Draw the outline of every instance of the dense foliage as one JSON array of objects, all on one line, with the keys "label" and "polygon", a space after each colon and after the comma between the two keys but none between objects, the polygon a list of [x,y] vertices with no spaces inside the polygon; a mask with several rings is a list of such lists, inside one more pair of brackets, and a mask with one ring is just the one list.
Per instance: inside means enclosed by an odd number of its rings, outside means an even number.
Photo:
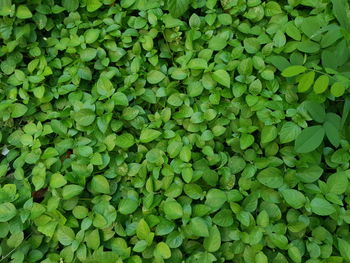
[{"label": "dense foliage", "polygon": [[28,262],[139,263],[143,262],[192,263],[228,262],[243,263],[335,263],[350,262],[350,170],[349,81],[350,75],[350,13],[348,0],[120,0],[0,0],[0,150],[0,262]]}]

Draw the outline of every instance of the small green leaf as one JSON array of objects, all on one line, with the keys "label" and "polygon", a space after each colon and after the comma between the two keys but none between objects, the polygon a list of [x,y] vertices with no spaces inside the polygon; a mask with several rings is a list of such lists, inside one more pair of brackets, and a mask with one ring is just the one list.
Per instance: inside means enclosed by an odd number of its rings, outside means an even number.
[{"label": "small green leaf", "polygon": [[336,97],[339,97],[343,95],[345,91],[345,85],[341,82],[336,82],[331,86],[331,90],[330,90],[332,95]]},{"label": "small green leaf", "polygon": [[271,188],[278,188],[282,186],[283,184],[283,179],[282,175],[281,170],[273,167],[269,167],[261,171],[257,176],[258,181],[264,185]]},{"label": "small green leaf", "polygon": [[296,76],[306,71],[307,69],[306,67],[298,65],[292,65],[294,66],[290,66],[286,68],[282,71],[282,76],[287,77],[291,77]]},{"label": "small green leaf", "polygon": [[77,112],[74,113],[73,116],[74,119],[77,123],[78,124],[82,126],[87,126],[91,125],[94,121],[96,116],[94,112],[90,109],[82,109]]},{"label": "small green leaf", "polygon": [[27,19],[32,17],[32,14],[28,7],[24,5],[20,5],[17,7],[16,16],[20,19]]},{"label": "small green leaf", "polygon": [[214,77],[212,78],[220,84],[228,88],[230,87],[230,76],[227,71],[220,69],[214,72],[212,76]]},{"label": "small green leaf", "polygon": [[180,218],[183,216],[183,211],[181,205],[175,201],[168,201],[164,203],[164,212],[167,217],[168,218],[172,220]]},{"label": "small green leaf", "polygon": [[109,194],[110,192],[110,187],[108,181],[105,176],[99,175],[97,175],[93,177],[91,181],[91,189],[95,192],[103,194]]},{"label": "small green leaf", "polygon": [[93,12],[99,9],[102,5],[102,3],[98,0],[87,0],[86,4],[87,3],[86,7],[87,5],[87,11],[89,12]]},{"label": "small green leaf", "polygon": [[57,231],[57,238],[60,243],[65,246],[71,245],[75,237],[74,231],[69,227],[65,226],[60,226]]},{"label": "small green leaf", "polygon": [[203,245],[205,249],[209,252],[215,252],[220,249],[221,243],[221,236],[220,232],[217,227],[218,226],[214,226],[209,229],[209,236],[204,238]]},{"label": "small green leaf", "polygon": [[141,131],[140,138],[140,142],[143,143],[147,143],[152,141],[158,138],[161,134],[161,132],[154,129],[144,129]]},{"label": "small green leaf", "polygon": [[285,189],[287,190],[283,190],[282,193],[283,197],[288,205],[296,209],[299,209],[303,207],[306,201],[306,199],[303,193],[294,189]]},{"label": "small green leaf", "polygon": [[346,190],[348,186],[348,179],[345,173],[346,172],[339,172],[334,174],[333,174],[328,177],[327,182],[328,191],[331,193],[338,194],[343,194]]},{"label": "small green leaf", "polygon": [[17,118],[21,117],[26,113],[28,109],[27,106],[24,105],[19,103],[14,103],[12,106],[12,114],[11,114],[13,118]]},{"label": "small green leaf", "polygon": [[308,91],[310,87],[311,87],[314,82],[315,72],[313,71],[309,71],[311,72],[305,73],[300,77],[298,87],[297,86],[298,92],[304,92]]},{"label": "small green leaf", "polygon": [[0,205],[0,222],[6,222],[10,220],[15,216],[17,212],[16,213],[16,208],[12,203],[6,202],[1,204]]},{"label": "small green leaf", "polygon": [[133,135],[129,133],[124,133],[121,135],[116,137],[116,146],[120,147],[124,149],[128,149],[129,148],[133,145],[134,145],[135,141]]},{"label": "small green leaf", "polygon": [[300,133],[295,142],[295,151],[299,153],[307,153],[312,151],[319,147],[323,140],[325,133],[325,131],[323,127],[319,125],[309,127],[305,129]]},{"label": "small green leaf", "polygon": [[279,133],[280,143],[284,144],[287,143],[294,141],[298,136],[301,132],[301,128],[296,124],[292,122],[285,122],[282,127]]},{"label": "small green leaf", "polygon": [[327,216],[332,214],[336,211],[333,205],[326,200],[322,198],[316,197],[310,203],[311,208],[313,213],[314,213],[321,216]]},{"label": "small green leaf", "polygon": [[151,84],[156,84],[162,81],[165,77],[164,73],[161,72],[156,70],[154,70],[150,71],[147,75],[147,81]]},{"label": "small green leaf", "polygon": [[82,186],[78,185],[71,184],[63,187],[62,194],[63,199],[66,200],[70,199],[78,195],[83,192],[84,188]]},{"label": "small green leaf", "polygon": [[313,89],[316,94],[320,94],[326,91],[328,87],[329,81],[329,77],[326,75],[320,75],[316,80],[314,84]]},{"label": "small green leaf", "polygon": [[349,242],[343,239],[339,238],[337,238],[338,244],[338,248],[341,255],[346,261],[350,261],[350,246]]}]

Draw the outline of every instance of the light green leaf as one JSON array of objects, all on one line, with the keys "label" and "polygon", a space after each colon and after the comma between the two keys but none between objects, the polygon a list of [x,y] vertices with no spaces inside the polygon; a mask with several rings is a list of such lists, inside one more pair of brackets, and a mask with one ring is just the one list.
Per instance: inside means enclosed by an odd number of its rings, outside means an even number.
[{"label": "light green leaf", "polygon": [[8,202],[3,202],[5,203],[0,204],[0,222],[6,222],[10,220],[15,216],[17,212],[16,213],[16,208],[13,204]]},{"label": "light green leaf", "polygon": [[325,133],[325,131],[323,127],[319,125],[309,127],[303,130],[298,136],[295,142],[295,151],[299,153],[307,153],[312,151],[319,147],[323,140]]},{"label": "light green leaf", "polygon": [[165,77],[164,73],[161,72],[156,70],[154,70],[150,71],[147,75],[147,81],[151,84],[156,84],[162,81]]},{"label": "light green leaf", "polygon": [[304,92],[308,91],[310,87],[311,87],[314,82],[315,72],[313,71],[309,71],[311,72],[305,73],[300,77],[298,87],[297,86],[298,92]]},{"label": "light green leaf", "polygon": [[337,172],[337,173],[330,175],[327,180],[327,184],[328,190],[330,193],[339,194],[343,194],[346,190],[348,186],[348,179],[345,173],[346,172]]},{"label": "light green leaf", "polygon": [[209,229],[209,236],[204,238],[203,245],[205,249],[209,252],[215,252],[220,249],[221,243],[221,235],[217,227],[218,226],[214,226]]},{"label": "light green leaf", "polygon": [[82,126],[87,126],[91,125],[94,121],[96,116],[94,112],[90,109],[82,109],[77,112],[74,113],[73,116],[74,119],[77,123],[78,124]]},{"label": "light green leaf", "polygon": [[303,193],[294,189],[287,189],[282,191],[283,198],[284,198],[288,205],[296,209],[299,209],[303,207],[306,201],[306,199]]},{"label": "light green leaf", "polygon": [[178,202],[174,201],[168,201],[164,203],[164,212],[167,217],[168,218],[172,220],[180,218],[183,216],[183,210],[181,206]]},{"label": "light green leaf", "polygon": [[32,17],[32,13],[27,6],[23,5],[19,5],[17,8],[16,15],[19,19],[27,19]]},{"label": "light green leaf", "polygon": [[84,188],[82,186],[78,185],[71,184],[63,187],[62,194],[63,199],[66,200],[70,199],[78,195],[83,192]]},{"label": "light green leaf", "polygon": [[316,94],[320,94],[326,91],[328,87],[329,81],[329,77],[326,75],[320,75],[316,80],[314,84],[313,89]]},{"label": "light green leaf", "polygon": [[110,188],[107,178],[102,175],[97,175],[93,177],[91,181],[91,189],[95,192],[103,194],[109,194],[110,192]]},{"label": "light green leaf", "polygon": [[311,208],[313,213],[314,213],[321,216],[326,216],[330,215],[336,211],[333,205],[326,200],[322,198],[316,197],[310,203]]},{"label": "light green leaf", "polygon": [[220,84],[228,88],[230,87],[230,76],[227,71],[220,69],[218,70],[216,70],[212,75],[213,79],[219,83]]},{"label": "light green leaf", "polygon": [[161,132],[154,129],[143,129],[141,132],[140,138],[140,142],[143,143],[147,143],[152,141],[156,139],[162,134]]},{"label": "light green leaf", "polygon": [[283,184],[283,179],[281,170],[273,167],[269,167],[259,172],[259,174],[257,176],[258,181],[264,185],[271,188],[278,188],[282,186]]},{"label": "light green leaf", "polygon": [[287,143],[294,141],[301,132],[301,128],[296,124],[293,122],[285,122],[282,127],[279,133],[280,143],[284,144]]},{"label": "light green leaf", "polygon": [[293,65],[288,67],[282,71],[282,76],[287,77],[291,77],[296,76],[306,71],[307,69],[306,67],[298,65]]},{"label": "light green leaf", "polygon": [[102,3],[98,0],[87,0],[86,4],[87,3],[86,7],[87,5],[87,11],[89,12],[93,12],[99,9],[102,5]]}]

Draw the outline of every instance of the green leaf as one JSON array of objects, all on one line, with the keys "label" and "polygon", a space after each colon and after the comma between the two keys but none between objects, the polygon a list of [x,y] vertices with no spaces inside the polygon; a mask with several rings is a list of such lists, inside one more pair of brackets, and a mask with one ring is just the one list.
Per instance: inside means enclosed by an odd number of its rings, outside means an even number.
[{"label": "green leaf", "polygon": [[242,134],[240,138],[240,148],[243,150],[247,149],[249,147],[253,144],[255,139],[253,135],[249,134]]},{"label": "green leaf", "polygon": [[283,197],[288,205],[296,209],[299,209],[303,207],[306,201],[304,194],[299,191],[292,189],[285,189],[287,190],[283,190],[282,193]]},{"label": "green leaf", "polygon": [[188,0],[167,0],[167,7],[170,13],[173,17],[177,18],[181,16],[188,10],[190,3],[190,1]]},{"label": "green leaf", "polygon": [[147,81],[151,84],[156,84],[162,81],[165,77],[164,73],[161,72],[156,70],[154,70],[150,71],[147,75]]},{"label": "green leaf", "polygon": [[69,12],[73,12],[78,9],[79,5],[79,0],[62,0],[62,4],[65,9]]},{"label": "green leaf", "polygon": [[269,126],[264,126],[261,132],[261,143],[268,143],[272,141],[277,137],[278,133],[277,128],[275,126],[271,125]]},{"label": "green leaf", "polygon": [[82,126],[87,126],[91,125],[94,121],[96,117],[95,113],[90,109],[81,109],[73,114],[73,117],[74,119],[77,123],[78,124]]},{"label": "green leaf", "polygon": [[313,101],[306,101],[305,104],[304,103],[306,109],[312,118],[314,120],[320,123],[324,122],[326,115],[325,109],[323,104],[317,103]]},{"label": "green leaf", "polygon": [[[346,29],[350,34],[350,25],[347,14],[345,6],[346,6],[346,1],[344,0],[331,0],[331,1],[333,5],[333,13],[337,19],[344,29]],[[348,258],[347,260],[349,260]]]},{"label": "green leaf", "polygon": [[143,143],[147,143],[152,141],[156,139],[162,134],[161,132],[154,129],[144,129],[141,131],[140,138],[140,142]]},{"label": "green leaf", "polygon": [[320,178],[320,177],[323,173],[323,169],[321,167],[314,165],[313,166],[306,168],[299,169],[296,174],[299,180],[304,183],[312,183]]},{"label": "green leaf", "polygon": [[83,192],[84,188],[82,186],[78,185],[71,184],[63,187],[62,194],[63,199],[66,200],[70,199],[78,195]]},{"label": "green leaf", "polygon": [[15,216],[17,212],[16,213],[16,208],[13,204],[8,202],[3,202],[5,203],[0,204],[0,222],[6,222],[10,220]]},{"label": "green leaf", "polygon": [[314,213],[321,216],[327,216],[332,214],[336,211],[333,205],[331,204],[326,200],[322,198],[316,197],[310,203],[311,208],[313,213]]},{"label": "green leaf", "polygon": [[195,217],[191,219],[189,226],[189,228],[191,232],[194,236],[203,237],[209,237],[209,231],[208,226],[204,220],[205,219],[203,219],[199,217]]},{"label": "green leaf", "polygon": [[320,75],[316,80],[314,84],[313,89],[316,94],[319,94],[323,93],[327,90],[329,82],[329,77],[326,75]]},{"label": "green leaf", "polygon": [[347,190],[348,184],[348,179],[345,173],[346,172],[338,172],[334,174],[333,174],[328,177],[327,182],[328,191],[331,193],[338,194],[342,194]]},{"label": "green leaf", "polygon": [[298,87],[297,86],[298,92],[304,92],[308,91],[310,87],[311,87],[314,82],[315,72],[313,71],[309,71],[311,72],[305,73],[300,77]]},{"label": "green leaf", "polygon": [[286,68],[282,71],[282,76],[287,77],[293,77],[305,72],[307,69],[306,67],[298,65],[294,65]]},{"label": "green leaf", "polygon": [[331,121],[327,121],[323,124],[324,130],[325,128],[325,133],[328,139],[332,144],[334,147],[338,147],[340,143],[341,138],[340,129],[336,126]]},{"label": "green leaf", "polygon": [[88,13],[89,12],[93,12],[99,9],[102,5],[102,3],[98,0],[87,0],[87,5],[86,5]]},{"label": "green leaf", "polygon": [[280,143],[284,144],[287,143],[294,141],[298,136],[301,132],[301,128],[296,124],[292,122],[285,122],[282,127],[279,133]]},{"label": "green leaf", "polygon": [[318,148],[322,142],[325,134],[325,130],[324,130],[323,126],[318,125],[306,128],[300,133],[295,142],[295,151],[299,153],[307,153],[312,151]]},{"label": "green leaf", "polygon": [[350,246],[349,242],[343,239],[339,238],[337,238],[338,244],[338,249],[341,255],[346,261],[350,261]]},{"label": "green leaf", "polygon": [[258,181],[264,185],[271,188],[278,188],[282,186],[283,185],[283,181],[282,172],[278,169],[273,167],[269,167],[261,171],[257,176]]},{"label": "green leaf", "polygon": [[188,64],[188,68],[193,69],[201,70],[202,69],[207,69],[208,67],[207,61],[203,59],[199,58],[193,58],[195,59],[191,59]]},{"label": "green leaf", "polygon": [[136,230],[136,234],[139,239],[147,240],[148,237],[151,232],[149,227],[147,223],[144,219],[141,219],[138,224]]},{"label": "green leaf", "polygon": [[89,29],[84,33],[85,41],[87,44],[91,44],[95,42],[98,38],[100,33],[100,30],[98,29]]},{"label": "green leaf", "polygon": [[227,197],[224,191],[217,189],[210,189],[207,194],[205,204],[215,210],[219,209],[227,200]]},{"label": "green leaf", "polygon": [[22,19],[27,19],[32,17],[33,16],[31,12],[27,6],[23,5],[19,5],[17,8],[16,14],[17,18]]},{"label": "green leaf", "polygon": [[346,87],[345,86],[342,82],[336,82],[331,86],[331,90],[330,90],[332,95],[336,97],[339,97],[343,95],[345,91]]},{"label": "green leaf", "polygon": [[165,259],[169,259],[171,256],[171,251],[168,245],[164,242],[159,242],[156,246],[154,253],[155,257],[157,258],[159,257]]},{"label": "green leaf", "polygon": [[54,188],[58,188],[64,186],[67,182],[67,181],[64,176],[58,173],[54,173],[56,174],[52,174],[50,180],[50,187]]},{"label": "green leaf", "polygon": [[218,226],[214,226],[209,229],[209,236],[204,238],[203,245],[205,249],[209,252],[215,252],[220,249],[221,243],[221,235],[217,227]]},{"label": "green leaf", "polygon": [[133,145],[134,145],[135,141],[133,135],[129,133],[124,133],[121,135],[116,137],[116,146],[120,147],[124,149],[128,149],[129,148]]},{"label": "green leaf", "polygon": [[110,187],[108,181],[105,176],[99,175],[97,175],[93,177],[91,181],[91,189],[95,192],[103,194],[109,194],[110,192]]},{"label": "green leaf", "polygon": [[218,70],[216,70],[212,75],[213,79],[220,84],[228,88],[230,87],[230,76],[227,71],[220,69]]},{"label": "green leaf", "polygon": [[113,95],[114,89],[112,82],[106,77],[105,76],[101,76],[97,82],[97,93],[102,96],[107,97],[109,97]]},{"label": "green leaf", "polygon": [[86,235],[85,240],[87,247],[92,249],[95,250],[100,246],[100,237],[98,229],[95,229]]},{"label": "green leaf", "polygon": [[175,201],[168,201],[164,203],[164,212],[167,217],[168,218],[172,220],[180,218],[183,216],[183,210],[180,204]]},{"label": "green leaf", "polygon": [[11,14],[12,10],[12,1],[10,0],[4,0],[0,1],[0,16],[7,16]]},{"label": "green leaf", "polygon": [[27,106],[24,105],[19,103],[14,103],[12,106],[12,114],[11,114],[13,118],[18,118],[23,116],[28,110]]},{"label": "green leaf", "polygon": [[60,243],[65,246],[71,245],[74,240],[75,236],[75,234],[73,230],[69,227],[65,226],[60,226],[57,231],[57,238]]}]

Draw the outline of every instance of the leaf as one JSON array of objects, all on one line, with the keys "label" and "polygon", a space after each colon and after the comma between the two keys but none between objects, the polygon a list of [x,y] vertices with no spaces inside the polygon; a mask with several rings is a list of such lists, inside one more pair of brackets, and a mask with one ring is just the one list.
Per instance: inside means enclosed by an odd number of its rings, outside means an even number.
[{"label": "leaf", "polygon": [[167,259],[171,257],[171,251],[168,245],[164,242],[159,242],[156,246],[154,253],[155,257],[160,257],[164,259]]},{"label": "leaf", "polygon": [[325,132],[326,135],[328,139],[332,144],[334,147],[338,147],[340,143],[341,138],[340,129],[334,125],[331,121],[326,121],[323,125]]},{"label": "leaf", "polygon": [[305,72],[307,69],[306,67],[298,65],[294,65],[286,68],[282,71],[282,76],[287,77],[293,77]]},{"label": "leaf", "polygon": [[191,232],[194,236],[203,237],[209,237],[209,230],[207,225],[203,219],[199,217],[195,217],[191,219],[189,226],[189,228]]},{"label": "leaf", "polygon": [[268,143],[272,141],[276,138],[278,134],[277,129],[274,125],[270,125],[268,126],[264,126],[261,132],[261,143]]},{"label": "leaf", "polygon": [[331,204],[326,200],[322,198],[316,197],[310,203],[311,208],[313,213],[314,213],[321,216],[327,216],[332,214],[336,211],[333,205]]},{"label": "leaf", "polygon": [[74,113],[73,116],[74,119],[77,123],[78,124],[82,126],[87,126],[91,125],[94,121],[96,117],[94,112],[92,110],[88,109],[82,109],[77,112]]},{"label": "leaf", "polygon": [[240,146],[242,150],[245,150],[246,149],[254,143],[254,136],[250,134],[242,134],[240,138]]},{"label": "leaf", "polygon": [[287,143],[294,141],[298,136],[301,132],[301,128],[296,124],[292,122],[285,122],[282,127],[279,133],[280,143],[284,144]]},{"label": "leaf", "polygon": [[138,224],[136,230],[137,237],[140,239],[147,240],[148,237],[150,233],[151,232],[149,227],[147,223],[144,219],[141,219]]},{"label": "leaf", "polygon": [[27,19],[32,17],[32,14],[30,10],[27,6],[23,5],[19,5],[17,8],[16,14],[17,18],[22,19]]},{"label": "leaf", "polygon": [[282,191],[283,198],[284,198],[288,205],[296,209],[299,209],[303,207],[306,201],[305,195],[301,193],[301,192],[294,189],[287,189]]},{"label": "leaf", "polygon": [[323,104],[317,103],[313,101],[306,101],[305,104],[304,103],[306,109],[312,118],[314,120],[320,123],[324,122],[325,120],[326,114],[325,109]]},{"label": "leaf", "polygon": [[313,71],[309,71],[311,72],[305,73],[300,77],[298,87],[297,86],[298,92],[304,92],[308,91],[310,87],[311,87],[314,82],[315,72]]},{"label": "leaf", "polygon": [[330,90],[332,95],[336,97],[339,97],[343,95],[345,91],[346,87],[345,86],[342,82],[336,82],[331,86],[331,90]]},{"label": "leaf", "polygon": [[342,113],[341,118],[341,129],[343,128],[345,124],[349,114],[350,110],[350,98],[348,95],[345,99],[345,103],[344,104]]},{"label": "leaf", "polygon": [[283,184],[283,179],[281,171],[278,169],[273,167],[269,167],[261,171],[257,176],[257,180],[264,185],[271,188],[278,188],[282,186]]},{"label": "leaf", "polygon": [[183,216],[183,210],[180,204],[175,201],[169,201],[164,203],[164,212],[167,218],[171,219],[172,220],[180,218]]},{"label": "leaf", "polygon": [[57,238],[60,243],[65,246],[71,245],[75,237],[75,233],[74,232],[70,227],[64,226],[60,226],[57,231]]},{"label": "leaf", "polygon": [[208,68],[207,61],[203,59],[199,58],[193,58],[195,59],[191,59],[188,64],[188,68],[193,69],[201,70],[202,69],[206,69]]},{"label": "leaf", "polygon": [[128,149],[129,148],[133,145],[134,145],[135,141],[133,135],[129,133],[124,133],[121,135],[116,137],[116,146],[120,147],[124,149]]},{"label": "leaf", "polygon": [[213,75],[212,74],[214,80],[220,84],[228,88],[230,87],[230,77],[226,70],[219,69],[214,72]]},{"label": "leaf", "polygon": [[328,191],[331,193],[338,194],[342,194],[347,190],[348,184],[348,179],[345,173],[346,172],[338,172],[334,174],[333,174],[328,177],[327,182]]},{"label": "leaf", "polygon": [[78,195],[83,192],[84,188],[82,186],[78,185],[71,184],[63,187],[62,194],[63,199],[66,200],[70,199]]},{"label": "leaf", "polygon": [[302,131],[297,138],[295,142],[295,151],[298,153],[307,153],[312,151],[319,147],[323,140],[325,133],[325,132],[324,128],[320,125],[315,125],[317,126],[308,127],[303,130]]},{"label": "leaf", "polygon": [[99,175],[97,175],[93,177],[91,181],[91,189],[95,192],[103,194],[109,194],[110,192],[110,187],[108,181],[105,176]]},{"label": "leaf", "polygon": [[320,94],[326,91],[328,87],[329,81],[329,77],[326,75],[320,75],[316,80],[314,84],[313,89],[316,94]]},{"label": "leaf", "polygon": [[98,0],[87,0],[86,4],[87,3],[86,7],[87,5],[87,11],[89,12],[93,12],[99,9],[102,5],[102,3]]},{"label": "leaf", "polygon": [[323,169],[320,167],[315,165],[307,168],[305,168],[299,169],[297,172],[297,176],[300,181],[304,183],[312,183],[320,178],[320,177],[323,173]]},{"label": "leaf", "polygon": [[221,235],[217,227],[218,226],[214,226],[209,229],[209,236],[204,238],[203,245],[205,249],[209,252],[215,252],[220,249],[221,243]]},{"label": "leaf", "polygon": [[97,93],[102,96],[107,97],[109,97],[113,95],[114,91],[113,85],[111,81],[106,77],[105,76],[101,76],[97,82]]},{"label": "leaf", "polygon": [[11,14],[12,8],[12,1],[10,0],[4,0],[0,1],[0,16],[7,16]]},{"label": "leaf", "polygon": [[0,204],[0,222],[7,222],[13,218],[16,214],[16,208],[12,203],[8,202],[3,202],[5,203]]},{"label": "leaf", "polygon": [[227,200],[227,198],[225,192],[221,190],[217,189],[210,189],[207,194],[205,204],[215,210],[219,209]]},{"label": "leaf", "polygon": [[167,0],[167,7],[170,13],[173,17],[177,18],[181,16],[188,10],[190,3],[190,1],[188,0]]},{"label": "leaf", "polygon": [[162,81],[165,77],[164,73],[161,72],[156,70],[154,70],[150,71],[147,75],[147,81],[151,84],[156,84]]},{"label": "leaf", "polygon": [[333,13],[343,28],[347,30],[350,34],[350,22],[349,24],[348,18],[345,7],[346,5],[346,1],[344,0],[331,0],[331,1],[333,5]]},{"label": "leaf", "polygon": [[143,143],[147,143],[152,141],[158,138],[161,134],[161,132],[153,129],[144,129],[141,131],[140,138],[140,142]]},{"label": "leaf", "polygon": [[79,0],[62,0],[62,4],[65,9],[69,12],[73,12],[78,9],[79,5]]},{"label": "leaf", "polygon": [[338,248],[341,255],[346,261],[350,261],[350,246],[349,242],[343,239],[339,238],[337,238],[338,244]]},{"label": "leaf", "polygon": [[13,118],[18,118],[23,116],[28,110],[27,106],[24,105],[19,103],[14,103],[12,106],[12,114],[11,114]]}]

